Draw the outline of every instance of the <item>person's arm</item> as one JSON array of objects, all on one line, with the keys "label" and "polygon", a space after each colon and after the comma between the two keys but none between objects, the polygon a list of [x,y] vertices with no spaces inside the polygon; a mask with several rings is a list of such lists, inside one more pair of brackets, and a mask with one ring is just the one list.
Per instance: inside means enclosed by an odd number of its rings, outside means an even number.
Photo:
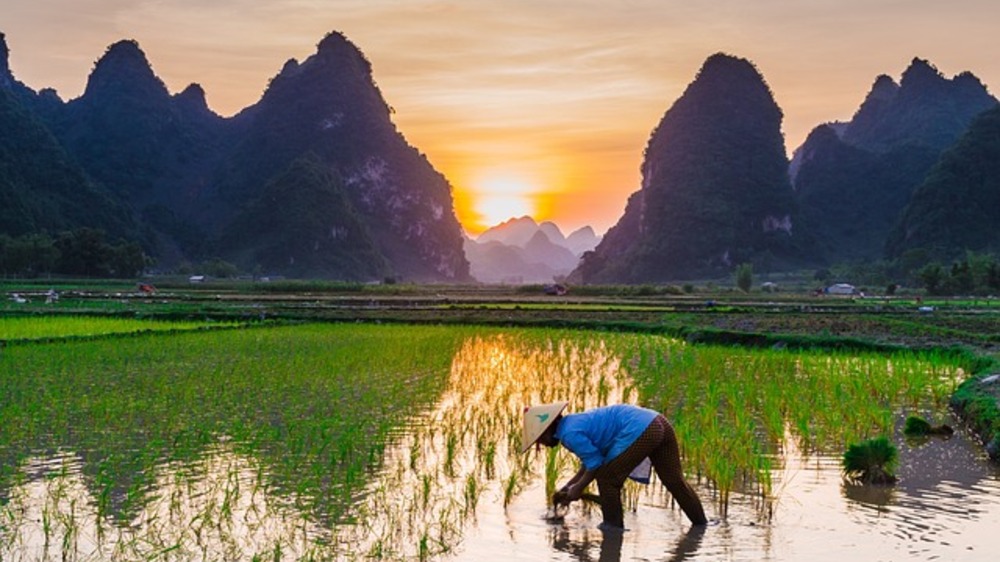
[{"label": "person's arm", "polygon": [[566,495],[567,503],[578,500],[582,497],[584,491],[587,487],[596,477],[596,470],[589,470],[584,467],[578,473],[566,488]]},{"label": "person's arm", "polygon": [[553,498],[556,504],[567,505],[581,498],[584,490],[594,479],[596,475],[596,471],[588,470],[584,465],[560,490],[556,492]]}]

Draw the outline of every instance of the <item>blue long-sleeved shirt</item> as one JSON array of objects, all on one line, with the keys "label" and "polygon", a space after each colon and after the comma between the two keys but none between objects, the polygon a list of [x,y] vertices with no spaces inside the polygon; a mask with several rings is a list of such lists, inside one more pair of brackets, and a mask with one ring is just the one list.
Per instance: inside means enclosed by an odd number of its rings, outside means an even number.
[{"label": "blue long-sleeved shirt", "polygon": [[619,404],[589,410],[581,413],[564,415],[557,427],[555,437],[569,450],[579,457],[587,470],[595,470],[621,454],[641,435],[657,415],[655,411],[628,404]]}]

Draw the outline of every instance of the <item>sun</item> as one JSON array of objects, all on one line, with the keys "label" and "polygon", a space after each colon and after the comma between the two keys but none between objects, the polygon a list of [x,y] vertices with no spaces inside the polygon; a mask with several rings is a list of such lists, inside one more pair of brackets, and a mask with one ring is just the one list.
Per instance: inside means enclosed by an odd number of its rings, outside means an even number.
[{"label": "sun", "polygon": [[472,207],[481,225],[485,227],[493,226],[511,218],[534,215],[536,210],[535,194],[539,191],[528,181],[514,176],[496,175],[476,182],[472,190],[473,203]]},{"label": "sun", "polygon": [[524,197],[515,195],[486,195],[479,197],[474,209],[484,226],[493,226],[512,218],[533,214],[532,204]]}]

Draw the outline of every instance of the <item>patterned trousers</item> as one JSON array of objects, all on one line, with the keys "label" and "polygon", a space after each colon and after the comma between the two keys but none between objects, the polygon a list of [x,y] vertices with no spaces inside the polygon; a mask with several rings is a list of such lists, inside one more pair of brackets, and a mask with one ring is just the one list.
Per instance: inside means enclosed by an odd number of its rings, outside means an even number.
[{"label": "patterned trousers", "polygon": [[649,458],[658,476],[691,522],[700,526],[707,522],[701,502],[694,491],[684,479],[679,454],[679,447],[672,425],[660,414],[652,421],[647,429],[621,454],[598,469],[596,475],[600,496],[602,513],[605,524],[624,528],[623,519],[622,488],[630,472],[645,458]]}]

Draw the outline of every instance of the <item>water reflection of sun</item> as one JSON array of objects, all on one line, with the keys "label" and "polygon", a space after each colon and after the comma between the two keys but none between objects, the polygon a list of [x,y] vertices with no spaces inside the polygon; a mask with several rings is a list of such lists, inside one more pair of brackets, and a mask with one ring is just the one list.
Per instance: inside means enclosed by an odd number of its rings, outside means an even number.
[{"label": "water reflection of sun", "polygon": [[[574,412],[614,402],[633,402],[637,396],[620,360],[609,351],[603,342],[567,332],[554,337],[551,332],[521,332],[476,336],[465,341],[453,358],[448,385],[437,407],[386,451],[386,464],[377,481],[371,487],[361,526],[349,531],[356,534],[338,541],[344,544],[364,545],[358,552],[375,552],[391,557],[397,554],[420,556],[420,552],[391,553],[390,548],[410,548],[432,540],[442,544],[454,544],[469,520],[475,520],[476,504],[485,497],[493,505],[504,505],[539,476],[544,463],[534,453],[520,454],[523,407],[533,403],[568,399]],[[553,468],[563,475],[576,468],[569,453],[556,448]]]}]

